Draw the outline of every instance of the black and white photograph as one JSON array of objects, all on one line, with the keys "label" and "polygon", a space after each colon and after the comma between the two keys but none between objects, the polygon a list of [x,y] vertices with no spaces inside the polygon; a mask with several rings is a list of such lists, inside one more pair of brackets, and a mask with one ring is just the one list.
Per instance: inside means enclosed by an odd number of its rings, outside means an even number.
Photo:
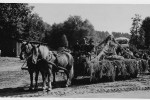
[{"label": "black and white photograph", "polygon": [[1,2],[0,5],[0,98],[49,98],[47,99],[56,98],[107,98],[112,99],[116,98],[125,99],[150,99],[150,3],[128,2],[130,3],[111,2],[103,3],[80,2],[74,3],[66,2],[62,3],[48,2],[17,2]]}]

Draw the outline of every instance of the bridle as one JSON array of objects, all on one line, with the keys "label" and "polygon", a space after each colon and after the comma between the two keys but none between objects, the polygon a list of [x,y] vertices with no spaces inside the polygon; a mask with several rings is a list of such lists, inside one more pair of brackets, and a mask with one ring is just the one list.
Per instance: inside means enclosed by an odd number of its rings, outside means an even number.
[{"label": "bridle", "polygon": [[21,55],[23,53],[27,56],[24,58],[28,59],[31,55],[31,50],[32,50],[29,45],[28,43],[24,44],[23,44],[21,48]]}]

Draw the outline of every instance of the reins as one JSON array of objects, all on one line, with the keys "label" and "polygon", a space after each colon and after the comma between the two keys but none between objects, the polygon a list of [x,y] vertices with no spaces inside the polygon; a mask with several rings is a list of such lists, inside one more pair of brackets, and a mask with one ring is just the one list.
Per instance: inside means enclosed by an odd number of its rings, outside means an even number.
[{"label": "reins", "polygon": [[25,63],[27,63],[28,58],[32,56],[30,53],[30,56],[26,57],[26,59],[21,67],[22,70],[28,70],[28,69],[24,67]]}]

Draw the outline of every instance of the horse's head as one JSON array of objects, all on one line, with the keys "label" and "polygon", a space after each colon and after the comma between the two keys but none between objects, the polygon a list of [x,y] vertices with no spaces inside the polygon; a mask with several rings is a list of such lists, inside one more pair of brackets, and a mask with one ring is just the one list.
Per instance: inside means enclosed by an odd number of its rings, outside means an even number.
[{"label": "horse's head", "polygon": [[39,51],[40,44],[36,45],[32,45],[33,49],[32,47],[32,63],[36,64],[38,60],[40,54]]},{"label": "horse's head", "polygon": [[28,57],[31,53],[32,45],[28,42],[23,42],[21,46],[21,48],[20,59],[23,60]]}]

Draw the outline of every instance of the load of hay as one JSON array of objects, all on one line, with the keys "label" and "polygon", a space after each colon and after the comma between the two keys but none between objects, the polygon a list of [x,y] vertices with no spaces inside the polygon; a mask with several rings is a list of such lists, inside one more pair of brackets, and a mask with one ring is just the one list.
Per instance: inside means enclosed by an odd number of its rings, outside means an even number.
[{"label": "load of hay", "polygon": [[[112,35],[108,36],[102,43],[101,42],[99,46],[102,46],[103,44],[103,48],[96,58],[99,60],[104,60],[102,59],[108,60],[112,62],[115,67],[116,65],[116,77],[120,77],[119,76],[123,78],[131,77],[132,78],[137,77],[137,75],[139,71],[139,66],[137,62],[136,58],[133,54],[128,48],[124,48],[116,41],[115,40],[113,36],[114,35]],[[147,69],[147,65],[146,65],[145,61],[142,60],[141,63],[142,63],[141,68],[142,66],[143,70]]]},{"label": "load of hay", "polygon": [[149,69],[148,63],[149,62],[143,59],[136,59],[133,54],[129,49],[125,49],[120,46],[117,42],[117,41],[114,40],[113,36],[110,35],[101,43],[97,46],[102,46],[102,49],[100,53],[94,58],[90,60],[85,57],[80,56],[77,63],[77,67],[75,67],[76,71],[75,72],[82,76],[87,75],[91,76],[90,77],[90,81],[93,82],[101,82],[102,79],[106,79],[106,81],[115,81],[115,79],[123,80],[126,79],[132,78],[136,78],[139,73],[140,72],[144,72]]},{"label": "load of hay", "polygon": [[107,60],[107,59],[99,61],[95,60],[93,60],[91,61],[86,59],[86,57],[82,57],[78,60],[81,61],[77,63],[79,64],[78,67],[78,71],[77,69],[78,75],[80,74],[82,76],[90,76],[90,82],[99,82],[104,81],[101,79],[105,79],[105,81],[115,81],[116,79],[121,80],[129,79],[132,78],[136,78],[139,73],[139,72],[144,71],[149,68],[148,67],[146,60],[138,60],[138,61],[135,59],[130,59],[114,60]]},{"label": "load of hay", "polygon": [[115,71],[115,66],[113,66],[112,62],[108,60],[101,60],[103,61],[95,62],[89,62],[88,64],[89,68],[88,72],[90,73],[90,81],[92,82],[97,81],[101,81],[101,79],[105,77],[108,81],[115,81],[115,74],[116,76]]},{"label": "load of hay", "polygon": [[116,79],[123,80],[127,78],[127,76],[129,76],[129,74],[127,72],[126,66],[125,65],[124,60],[113,60],[112,62],[116,69]]},{"label": "load of hay", "polygon": [[139,72],[139,68],[138,63],[136,59],[124,59],[125,66],[127,70],[128,75],[129,74],[128,78],[136,78]]},{"label": "load of hay", "polygon": [[92,62],[88,63],[90,76],[90,81],[101,81],[102,78],[103,80],[104,76],[106,80],[107,78],[107,81],[115,81],[115,79],[119,79],[120,80],[125,79],[138,77],[137,76],[139,72],[139,68],[138,63],[135,59],[125,59],[123,60],[114,60],[112,61],[108,60],[104,60],[97,62]]}]

